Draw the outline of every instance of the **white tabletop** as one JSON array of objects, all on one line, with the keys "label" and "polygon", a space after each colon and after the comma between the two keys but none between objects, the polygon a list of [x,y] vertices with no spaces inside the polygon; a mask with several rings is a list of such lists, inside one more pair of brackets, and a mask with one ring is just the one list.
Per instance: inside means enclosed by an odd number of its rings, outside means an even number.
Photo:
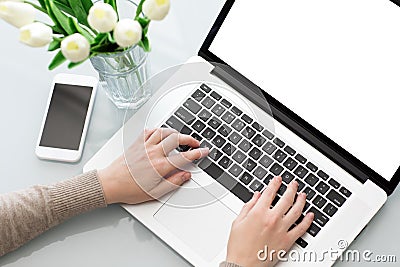
[{"label": "white tabletop", "polygon": [[[0,144],[0,193],[23,189],[35,184],[50,184],[81,173],[83,166],[121,126],[123,119],[123,112],[117,110],[100,89],[98,93],[82,159],[76,164],[57,163],[40,160],[33,154],[52,79],[56,73],[65,72],[90,75],[97,75],[88,61],[74,70],[67,70],[65,65],[51,72],[46,69],[52,57],[45,49],[32,49],[17,42],[18,30],[0,20],[1,35],[0,52],[0,75],[1,79],[0,100],[1,139]],[[190,265],[162,241],[129,215],[116,204],[105,209],[98,210],[76,217],[49,231],[12,253],[0,258],[0,266],[36,267],[57,266],[170,266],[177,267]],[[150,37],[154,47],[151,56],[152,73],[156,73],[167,67],[185,62],[189,57],[196,54],[224,2],[220,0],[174,0],[167,20],[151,24]],[[400,262],[397,240],[400,236],[398,207],[400,203],[400,195],[395,193],[362,234],[352,245],[350,249],[370,250],[375,254],[395,254]],[[337,266],[351,265],[338,262]],[[248,23],[252,20],[248,18],[244,21]],[[361,266],[366,263],[352,264]]]}]

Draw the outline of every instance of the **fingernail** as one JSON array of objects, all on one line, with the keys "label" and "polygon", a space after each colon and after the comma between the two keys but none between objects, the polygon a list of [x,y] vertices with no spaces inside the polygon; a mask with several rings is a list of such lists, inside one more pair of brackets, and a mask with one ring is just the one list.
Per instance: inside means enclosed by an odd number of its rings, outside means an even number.
[{"label": "fingernail", "polygon": [[275,177],[275,181],[277,182],[281,182],[281,178],[282,179],[280,176],[276,176],[278,177]]},{"label": "fingernail", "polygon": [[307,215],[310,219],[314,218],[314,213],[310,212],[308,213],[307,214]]},{"label": "fingernail", "polygon": [[200,148],[201,153],[204,157],[204,155],[208,155],[209,151],[209,148],[207,147],[203,147],[205,148]]},{"label": "fingernail", "polygon": [[297,187],[298,186],[298,182],[294,180],[291,182],[292,186]]},{"label": "fingernail", "polygon": [[190,180],[191,176],[191,174],[189,173],[185,173],[183,176],[184,181],[186,181]]}]

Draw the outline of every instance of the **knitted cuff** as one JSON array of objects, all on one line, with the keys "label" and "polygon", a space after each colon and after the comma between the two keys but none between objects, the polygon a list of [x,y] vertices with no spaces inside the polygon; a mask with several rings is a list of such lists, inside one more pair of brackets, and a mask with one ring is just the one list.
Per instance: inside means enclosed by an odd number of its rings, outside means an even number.
[{"label": "knitted cuff", "polygon": [[244,267],[239,265],[238,265],[234,263],[223,261],[225,262],[220,263],[219,267]]},{"label": "knitted cuff", "polygon": [[107,206],[104,194],[103,189],[97,176],[97,171],[94,170],[65,181],[60,182],[50,187],[49,195],[53,203],[54,211],[55,215],[59,222],[60,222],[77,215],[94,209]]}]

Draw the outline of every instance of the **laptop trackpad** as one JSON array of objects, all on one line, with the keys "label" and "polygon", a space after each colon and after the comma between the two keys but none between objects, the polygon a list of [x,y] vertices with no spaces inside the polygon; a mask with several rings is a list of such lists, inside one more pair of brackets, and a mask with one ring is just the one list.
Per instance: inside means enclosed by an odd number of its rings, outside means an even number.
[{"label": "laptop trackpad", "polygon": [[[231,223],[236,218],[236,214],[210,195],[206,190],[199,188],[196,190],[181,190],[179,190],[154,214],[154,218],[181,240],[190,248],[205,260],[210,261],[214,259],[226,246],[228,241]],[[202,206],[194,206],[186,205],[190,199],[210,199],[210,197],[214,198],[211,204],[206,204]],[[186,203],[179,207],[178,203]]]}]

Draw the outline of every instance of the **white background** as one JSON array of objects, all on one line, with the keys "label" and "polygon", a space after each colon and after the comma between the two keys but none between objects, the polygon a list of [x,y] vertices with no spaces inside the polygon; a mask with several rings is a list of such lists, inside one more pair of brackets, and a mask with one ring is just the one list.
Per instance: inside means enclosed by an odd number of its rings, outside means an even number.
[{"label": "white background", "polygon": [[400,149],[400,126],[399,122],[400,104],[400,7],[386,0],[261,0],[236,1],[210,50],[273,96],[388,180],[392,177],[400,164],[400,160],[397,153]]}]

